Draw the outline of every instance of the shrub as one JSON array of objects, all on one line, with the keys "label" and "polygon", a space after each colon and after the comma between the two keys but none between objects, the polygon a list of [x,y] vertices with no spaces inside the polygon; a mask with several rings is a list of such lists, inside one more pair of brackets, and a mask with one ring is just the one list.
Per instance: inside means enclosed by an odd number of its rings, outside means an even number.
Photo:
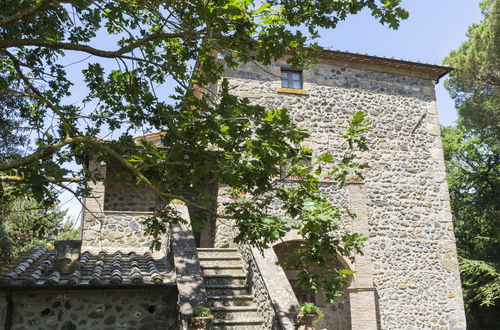
[{"label": "shrub", "polygon": [[299,308],[298,313],[303,314],[314,314],[318,315],[318,320],[324,319],[323,318],[323,313],[319,307],[318,307],[313,303],[304,303],[299,306]]},{"label": "shrub", "polygon": [[210,309],[204,306],[195,306],[197,307],[193,308],[192,315],[194,317],[207,317],[212,316]]}]

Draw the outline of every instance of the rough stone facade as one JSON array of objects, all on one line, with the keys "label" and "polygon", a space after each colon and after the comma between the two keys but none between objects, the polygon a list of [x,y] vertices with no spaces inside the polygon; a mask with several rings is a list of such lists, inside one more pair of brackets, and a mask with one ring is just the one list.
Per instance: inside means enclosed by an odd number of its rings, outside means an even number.
[{"label": "rough stone facade", "polygon": [[109,211],[147,212],[153,212],[160,207],[160,201],[152,191],[143,185],[137,186],[132,183],[128,184],[127,183],[121,184],[113,183],[106,186],[104,202],[104,210]]},{"label": "rough stone facade", "polygon": [[143,221],[150,215],[129,213],[123,213],[105,212],[94,214],[86,213],[85,224],[85,230],[83,234],[84,242],[86,248],[96,248],[100,249],[117,248],[149,250],[151,242],[147,235],[144,234],[144,228]]},{"label": "rough stone facade", "polygon": [[[143,330],[164,329],[175,329],[177,325],[177,292],[174,287],[137,291],[101,291],[45,292],[30,292],[24,293],[18,292],[12,296],[13,303],[12,330],[29,330],[33,329],[54,330],[101,329],[105,330],[126,329],[139,329]],[[0,296],[0,306],[2,310],[0,316],[4,315],[5,305],[5,296]]]},{"label": "rough stone facade", "polygon": [[[372,131],[368,134],[370,151],[360,154],[360,159],[371,166],[365,173],[365,179],[358,192],[364,205],[359,209],[366,213],[365,219],[351,225],[352,229],[363,232],[368,236],[365,257],[352,266],[358,277],[351,287],[351,313],[364,314],[375,326],[384,329],[465,329],[465,322],[462,297],[441,142],[433,79],[429,76],[396,69],[384,70],[377,65],[345,63],[322,58],[317,66],[303,70],[303,90],[298,93],[285,92],[281,89],[280,70],[287,65],[282,61],[261,69],[252,64],[242,64],[236,69],[228,69],[225,74],[236,94],[266,107],[285,107],[291,110],[291,116],[298,125],[309,128],[311,135],[306,144],[319,153],[328,152],[338,156],[343,150],[340,133],[351,116],[360,109],[372,119]],[[218,237],[224,237],[219,228]],[[353,297],[359,302],[353,305]],[[366,314],[367,309],[372,311],[371,315]],[[324,193],[332,194],[323,187]],[[335,189],[332,183],[329,190]]]},{"label": "rough stone facade", "polygon": [[[91,160],[88,165],[90,170],[99,173],[101,180],[88,184],[92,190],[92,196],[85,199],[84,214],[82,220],[82,249],[93,250],[113,250],[120,249],[124,252],[132,251],[145,252],[151,248],[151,237],[146,234],[144,221],[153,214],[154,210],[159,206],[158,200],[152,191],[143,186],[133,186],[130,182],[112,181],[115,174]],[[162,240],[162,249],[153,253],[158,256],[168,254],[170,233],[166,232]]]}]

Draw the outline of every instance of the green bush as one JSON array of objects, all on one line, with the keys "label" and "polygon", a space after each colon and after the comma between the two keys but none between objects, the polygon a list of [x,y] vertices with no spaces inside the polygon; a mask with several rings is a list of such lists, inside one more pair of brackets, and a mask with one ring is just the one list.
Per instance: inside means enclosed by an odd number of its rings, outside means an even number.
[{"label": "green bush", "polygon": [[207,317],[212,316],[212,314],[209,308],[202,306],[197,306],[193,308],[192,315],[194,317]]},{"label": "green bush", "polygon": [[313,303],[304,303],[299,306],[299,308],[298,313],[305,314],[314,314],[318,315],[318,320],[324,319],[323,318],[323,313],[319,307],[318,307]]}]

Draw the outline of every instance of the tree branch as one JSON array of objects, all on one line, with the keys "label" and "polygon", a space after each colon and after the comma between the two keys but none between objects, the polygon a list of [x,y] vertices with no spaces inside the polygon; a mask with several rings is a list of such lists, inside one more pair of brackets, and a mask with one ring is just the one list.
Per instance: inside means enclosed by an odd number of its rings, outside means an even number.
[{"label": "tree branch", "polygon": [[58,143],[51,145],[45,146],[40,148],[35,152],[25,157],[18,159],[11,160],[6,162],[0,163],[0,171],[4,171],[8,170],[15,169],[28,165],[41,159],[46,158],[52,155],[60,149],[65,146],[75,142],[75,138],[67,138],[62,141]]},{"label": "tree branch", "polygon": [[[44,178],[47,183],[66,182],[72,182],[76,183],[78,182],[82,182],[83,179],[80,177],[64,177],[60,179],[59,179],[52,177],[46,177]],[[0,176],[0,181],[20,181],[24,180],[24,178],[20,176],[15,175],[13,176]]]},{"label": "tree branch", "polygon": [[57,105],[53,103],[45,97],[43,95],[29,80],[24,74],[21,69],[19,60],[16,57],[6,50],[0,51],[8,56],[12,62],[16,71],[28,88],[32,90],[32,92],[40,98],[42,102],[43,102],[57,114],[65,125],[67,129],[70,129],[77,133],[77,130],[69,121],[64,115]]},{"label": "tree branch", "polygon": [[[168,199],[177,199],[182,201],[187,204],[206,211],[212,215],[221,218],[232,218],[232,217],[219,214],[202,205],[191,201],[182,196],[166,193],[158,189],[140,170],[136,168],[122,156],[110,147],[99,142],[91,138],[83,136],[79,136],[77,137],[69,137],[62,141],[56,144],[43,147],[39,149],[31,155],[21,158],[2,163],[0,163],[0,171],[15,169],[24,166],[28,165],[38,160],[51,156],[58,150],[67,145],[77,143],[83,143],[99,149],[115,159],[126,169],[132,173],[139,180],[143,182],[157,195]],[[54,180],[52,183],[60,182],[62,180]]]},{"label": "tree branch", "polygon": [[14,39],[0,40],[0,49],[5,49],[13,47],[35,46],[61,50],[61,49],[85,52],[99,57],[110,58],[122,57],[124,54],[128,53],[144,44],[156,39],[185,38],[193,38],[197,37],[205,31],[203,29],[198,31],[193,31],[174,33],[156,33],[144,36],[144,37],[136,40],[128,45],[121,48],[115,51],[108,51],[102,50],[86,45],[72,43],[52,41],[39,39]]},{"label": "tree branch", "polygon": [[22,11],[20,11],[13,15],[7,17],[1,20],[0,21],[0,26],[4,26],[12,22],[23,18],[27,16],[33,15],[35,14],[44,8],[44,7],[49,5],[54,2],[57,2],[57,0],[41,0],[41,1],[26,9]]}]

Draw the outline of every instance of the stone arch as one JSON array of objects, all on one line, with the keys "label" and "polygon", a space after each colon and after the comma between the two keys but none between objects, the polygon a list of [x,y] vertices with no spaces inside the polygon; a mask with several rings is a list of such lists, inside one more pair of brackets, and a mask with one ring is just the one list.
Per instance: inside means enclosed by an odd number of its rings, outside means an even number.
[{"label": "stone arch", "polygon": [[[298,271],[293,269],[283,269],[294,292],[299,303],[309,302],[313,302],[323,310],[324,314],[324,320],[316,322],[316,328],[320,329],[339,330],[351,330],[351,317],[350,296],[348,290],[349,285],[345,287],[345,295],[337,299],[331,304],[327,303],[325,294],[321,292],[313,294],[307,289],[302,287],[298,284],[297,275]],[[273,249],[277,257],[281,262],[286,256],[299,248],[304,240],[293,233],[287,237],[292,239],[280,242],[273,245]],[[332,257],[346,269],[352,269],[350,262],[341,256],[337,255]],[[350,279],[352,284],[354,279]]]}]

